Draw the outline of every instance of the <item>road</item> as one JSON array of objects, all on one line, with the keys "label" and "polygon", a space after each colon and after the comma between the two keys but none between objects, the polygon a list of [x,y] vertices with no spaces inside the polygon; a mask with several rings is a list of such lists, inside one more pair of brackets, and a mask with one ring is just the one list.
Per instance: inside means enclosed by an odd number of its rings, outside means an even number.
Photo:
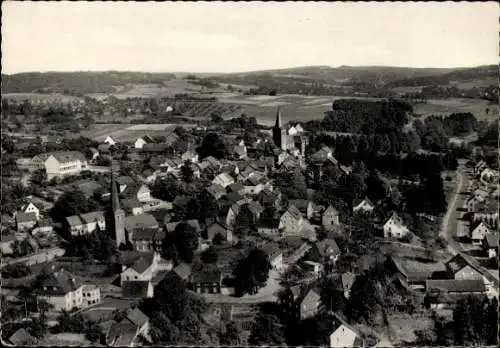
[{"label": "road", "polygon": [[448,209],[441,224],[440,235],[447,243],[447,249],[452,255],[456,255],[461,249],[460,245],[454,240],[454,237],[458,227],[458,219],[461,213],[457,209],[462,207],[462,206],[466,197],[461,195],[468,183],[468,179],[463,167],[460,165],[456,170],[458,182],[452,197],[448,205]]}]

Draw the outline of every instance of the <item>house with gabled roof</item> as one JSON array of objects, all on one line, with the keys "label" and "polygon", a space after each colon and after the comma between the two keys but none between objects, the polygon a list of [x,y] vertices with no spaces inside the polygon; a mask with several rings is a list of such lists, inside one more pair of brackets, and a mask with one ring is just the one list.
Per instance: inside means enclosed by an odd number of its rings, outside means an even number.
[{"label": "house with gabled roof", "polygon": [[143,336],[146,340],[150,340],[149,333],[150,328],[149,319],[144,313],[137,308],[136,308],[127,312],[127,316],[118,322],[113,322],[107,334],[106,341],[106,345],[115,347],[126,346],[135,346],[136,341],[139,336]]},{"label": "house with gabled roof", "polygon": [[220,221],[216,221],[206,227],[206,239],[212,241],[218,235],[220,235],[223,239],[224,240],[229,242],[233,242],[233,236],[232,229]]},{"label": "house with gabled roof", "polygon": [[136,140],[134,143],[134,148],[138,149],[142,149],[145,144],[155,143],[154,142],[154,141],[149,135],[145,135],[136,139]]},{"label": "house with gabled roof", "polygon": [[102,231],[106,231],[106,219],[103,211],[96,211],[94,212],[85,213],[80,215],[80,218],[84,226],[83,233],[92,233],[98,230]]},{"label": "house with gabled roof", "polygon": [[261,248],[268,256],[272,268],[278,272],[282,272],[284,267],[283,264],[283,253],[281,247],[278,243],[273,242],[269,242],[262,245]]},{"label": "house with gabled roof", "polygon": [[215,264],[201,264],[203,265],[198,265],[193,268],[190,275],[188,279],[188,284],[189,288],[198,293],[218,294],[221,292],[222,282],[222,274],[217,265]]},{"label": "house with gabled roof", "polygon": [[488,254],[488,258],[493,258],[497,257],[498,253],[499,240],[499,236],[498,233],[488,233],[490,234],[486,234],[482,242],[482,246],[484,251]]},{"label": "house with gabled roof", "polygon": [[77,175],[83,170],[87,169],[87,160],[83,153],[76,151],[56,151],[47,154],[48,156],[44,163],[45,168],[47,175],[48,180],[49,180],[55,177],[61,177],[71,175]]},{"label": "house with gabled roof", "polygon": [[329,205],[322,215],[322,226],[328,231],[334,231],[340,224],[339,217],[339,213],[337,209],[336,209],[331,205]]},{"label": "house with gabled roof", "polygon": [[16,220],[17,230],[20,231],[26,231],[33,228],[37,223],[37,218],[36,213],[30,213],[18,212],[16,215]]},{"label": "house with gabled roof", "polygon": [[24,328],[20,328],[13,334],[8,338],[8,343],[13,345],[14,346],[29,346],[36,345],[38,341],[35,337],[29,334]]},{"label": "house with gabled roof", "polygon": [[302,214],[302,215],[308,219],[311,219],[314,213],[314,208],[313,204],[314,203],[309,200],[303,199],[297,199],[293,200],[289,200],[289,204],[291,204],[295,206]]},{"label": "house with gabled roof", "polygon": [[222,186],[218,184],[212,184],[212,185],[206,188],[206,190],[215,200],[219,200],[220,198],[226,194],[226,189]]},{"label": "house with gabled roof", "polygon": [[482,242],[486,235],[491,233],[491,231],[489,227],[483,222],[480,223],[480,224],[475,227],[472,231],[471,237],[472,241],[472,244],[477,245],[482,245]]},{"label": "house with gabled roof", "polygon": [[372,213],[375,207],[374,205],[369,198],[365,197],[365,198],[360,200],[356,198],[353,202],[353,213]]},{"label": "house with gabled roof", "polygon": [[105,140],[104,139],[104,143],[108,144],[112,146],[116,144],[116,142],[111,136],[107,136]]},{"label": "house with gabled roof", "polygon": [[307,254],[307,259],[321,263],[330,262],[334,262],[337,260],[341,253],[340,249],[337,244],[335,240],[327,238],[320,241],[318,241],[312,244],[311,249],[308,255]]},{"label": "house with gabled roof", "polygon": [[284,230],[287,231],[298,231],[299,226],[300,222],[304,219],[301,213],[293,204],[289,204],[287,210],[281,215],[280,220],[280,224],[279,228]]},{"label": "house with gabled roof", "polygon": [[300,308],[299,306],[300,318],[302,320],[315,316],[319,311],[321,303],[320,289],[316,288],[311,288],[304,292],[300,299],[299,298]]},{"label": "house with gabled roof", "polygon": [[282,197],[281,191],[277,189],[273,190],[269,190],[265,189],[260,192],[257,196],[257,200],[260,202],[263,207],[274,207],[275,209],[279,209],[281,205]]},{"label": "house with gabled roof", "polygon": [[213,184],[217,184],[225,188],[231,184],[235,183],[234,182],[234,179],[227,173],[221,173],[214,178],[212,182]]},{"label": "house with gabled roof", "polygon": [[386,222],[383,226],[384,238],[402,238],[410,233],[409,229],[405,225],[402,219],[398,216],[395,211],[390,218]]},{"label": "house with gabled roof", "polygon": [[80,308],[84,307],[83,294],[83,285],[80,279],[72,274],[63,269],[51,273],[39,284],[35,290],[37,300],[39,301],[43,300],[52,305],[54,310],[59,311],[64,310],[68,311],[75,307]]},{"label": "house with gabled roof", "polygon": [[20,209],[21,212],[26,213],[34,213],[36,216],[36,220],[40,219],[40,210],[33,202],[29,202],[27,203],[22,205]]},{"label": "house with gabled roof", "polygon": [[154,295],[154,289],[151,280],[145,281],[126,281],[122,282],[121,286],[122,292],[122,297],[128,299],[135,299],[152,298]]},{"label": "house with gabled roof", "polygon": [[142,253],[129,265],[126,264],[122,265],[122,271],[120,275],[120,284],[123,284],[124,281],[150,281],[156,273],[157,271],[158,262],[160,258],[158,253]]},{"label": "house with gabled roof", "polygon": [[330,341],[330,347],[335,348],[362,347],[366,346],[360,333],[350,325],[344,322],[335,329],[329,337]]},{"label": "house with gabled roof", "polygon": [[180,263],[180,264],[173,268],[171,272],[175,273],[181,279],[185,281],[187,281],[189,278],[191,274],[192,270],[190,265],[185,263]]}]

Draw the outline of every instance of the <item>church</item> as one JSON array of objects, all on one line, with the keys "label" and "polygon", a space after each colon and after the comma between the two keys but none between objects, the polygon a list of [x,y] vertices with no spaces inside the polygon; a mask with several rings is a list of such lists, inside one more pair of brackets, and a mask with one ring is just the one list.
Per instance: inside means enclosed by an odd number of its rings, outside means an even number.
[{"label": "church", "polygon": [[283,112],[282,108],[278,107],[275,124],[273,128],[273,140],[275,144],[279,148],[284,151],[294,152],[298,152],[301,156],[305,156],[305,149],[308,143],[308,138],[304,135],[304,130],[300,124],[285,126],[283,124]]}]

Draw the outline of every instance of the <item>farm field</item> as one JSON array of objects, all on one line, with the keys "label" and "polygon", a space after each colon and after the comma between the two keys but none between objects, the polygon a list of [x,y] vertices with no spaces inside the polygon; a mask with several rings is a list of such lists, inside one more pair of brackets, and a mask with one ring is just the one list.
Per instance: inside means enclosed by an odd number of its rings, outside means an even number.
[{"label": "farm field", "polygon": [[277,96],[244,96],[244,95],[225,97],[220,97],[218,101],[226,103],[236,103],[242,105],[243,112],[250,116],[255,116],[259,123],[268,126],[272,126],[275,121],[277,107],[283,108],[285,118],[284,122],[293,121],[298,121],[305,122],[324,118],[324,112],[330,110],[333,101],[339,99],[353,99],[380,100],[376,98],[346,97],[333,96],[331,97],[284,94]]},{"label": "farm field", "polygon": [[[414,108],[414,113],[419,114],[425,117],[432,115],[447,115],[453,113],[460,113],[471,112],[478,120],[487,120],[492,121],[498,119],[498,105],[490,105],[488,101],[477,99],[463,99],[455,98],[453,99],[431,99],[425,104],[417,104]],[[490,111],[486,114],[487,107]]]},{"label": "farm field", "polygon": [[[93,128],[82,131],[80,135],[87,137],[100,142],[105,140],[107,136],[111,136],[115,141],[124,142],[134,141],[141,136],[147,134],[153,137],[155,136],[166,135],[170,133],[179,124],[137,124],[133,125],[127,124],[96,124]],[[186,128],[195,127],[192,124],[181,124],[182,127]]]},{"label": "farm field", "polygon": [[11,99],[18,101],[28,100],[33,101],[50,101],[59,100],[63,102],[70,102],[80,100],[80,98],[73,96],[60,94],[56,93],[52,94],[34,93],[6,93],[2,94],[2,98]]}]

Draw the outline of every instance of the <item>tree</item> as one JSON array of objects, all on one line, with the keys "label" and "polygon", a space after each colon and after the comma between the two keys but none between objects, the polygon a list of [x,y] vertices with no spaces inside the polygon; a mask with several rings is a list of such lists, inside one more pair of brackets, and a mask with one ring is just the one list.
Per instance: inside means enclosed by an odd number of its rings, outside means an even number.
[{"label": "tree", "polygon": [[218,258],[218,256],[217,252],[214,247],[211,246],[202,253],[201,256],[202,261],[207,264],[210,263],[216,263]]},{"label": "tree", "polygon": [[240,345],[241,341],[240,337],[242,336],[241,330],[239,326],[236,322],[232,321],[228,323],[227,323],[224,331],[220,336],[220,341],[221,345],[234,346]]},{"label": "tree", "polygon": [[253,249],[246,258],[241,259],[238,263],[233,273],[235,276],[235,281],[236,285],[235,287],[236,293],[242,295],[247,292],[253,294],[257,292],[258,288],[264,286],[268,279],[271,266],[268,255],[263,251],[259,249]]},{"label": "tree", "polygon": [[212,156],[218,159],[222,159],[227,157],[229,152],[226,145],[222,139],[220,138],[218,134],[214,133],[208,133],[204,138],[201,145],[198,149],[198,153],[201,160],[207,157]]},{"label": "tree", "polygon": [[193,181],[194,177],[194,173],[192,168],[191,167],[191,163],[189,160],[185,162],[180,169],[181,171],[181,176],[183,181],[187,183],[191,183]]},{"label": "tree", "polygon": [[32,184],[39,185],[41,186],[46,184],[47,182],[47,174],[45,169],[43,168],[42,168],[34,171],[31,175],[31,176],[30,180]]},{"label": "tree", "polygon": [[241,238],[245,237],[249,235],[253,227],[253,219],[250,211],[244,207],[240,209],[240,211],[236,217],[234,224],[234,230],[235,234]]},{"label": "tree", "polygon": [[99,206],[91,199],[87,199],[85,195],[82,191],[77,189],[70,191],[65,191],[59,198],[54,205],[51,211],[51,215],[54,221],[63,221],[65,217],[76,215],[78,215],[89,212],[97,208]]},{"label": "tree", "polygon": [[184,222],[180,222],[176,227],[173,233],[173,237],[174,243],[178,252],[180,259],[188,263],[192,262],[194,255],[194,251],[198,248],[199,242],[199,233],[195,229],[195,228]]},{"label": "tree", "polygon": [[304,175],[299,171],[297,170],[293,172],[287,172],[287,171],[276,173],[275,184],[278,189],[279,188],[283,195],[288,199],[307,199],[307,188],[306,181]]},{"label": "tree", "polygon": [[277,316],[272,314],[261,314],[257,316],[251,331],[248,343],[255,346],[266,345],[275,346],[273,345],[279,346],[284,344],[285,340],[282,326],[281,325]]}]

